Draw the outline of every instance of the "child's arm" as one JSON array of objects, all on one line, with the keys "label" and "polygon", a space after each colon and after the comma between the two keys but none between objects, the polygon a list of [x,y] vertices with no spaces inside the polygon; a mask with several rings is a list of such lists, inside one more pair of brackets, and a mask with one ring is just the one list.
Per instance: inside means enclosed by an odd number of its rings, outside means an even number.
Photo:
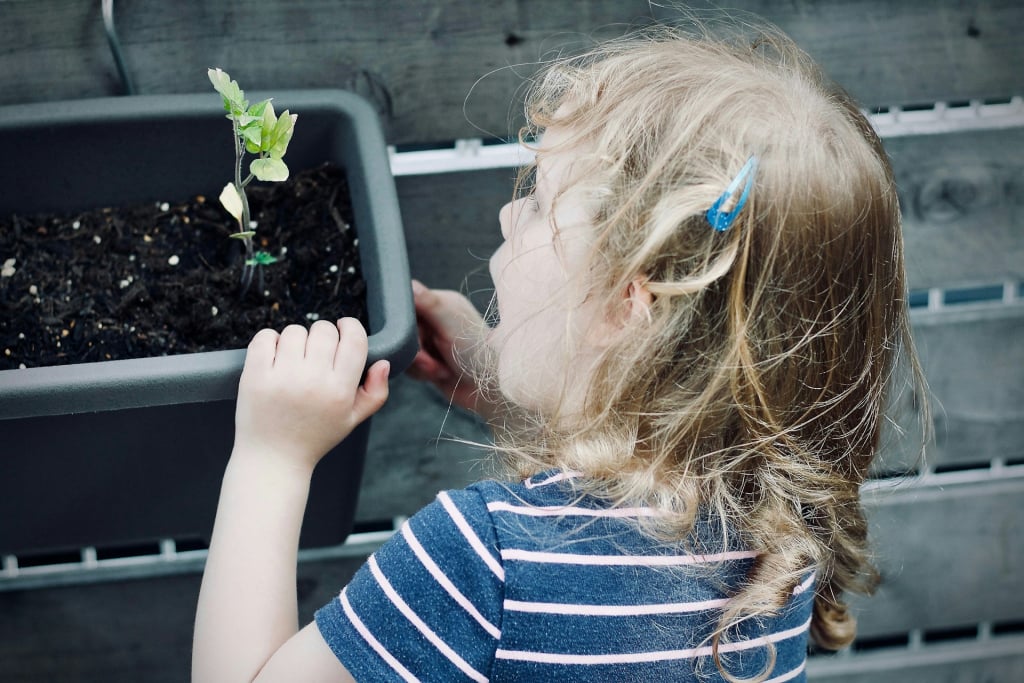
[{"label": "child's arm", "polygon": [[413,285],[420,349],[407,373],[416,379],[430,382],[439,388],[453,403],[469,410],[492,422],[502,416],[500,407],[481,393],[466,365],[472,366],[486,362],[482,356],[486,353],[485,338],[487,327],[478,311],[466,297],[455,291],[430,289],[414,279]]},{"label": "child's arm", "polygon": [[[224,479],[199,599],[194,639],[192,668],[193,682],[253,681],[279,648],[282,654],[274,660],[297,659],[341,680],[352,680],[313,627],[297,636],[296,562],[299,533],[313,469],[322,456],[383,405],[387,397],[388,362],[382,360],[369,368],[363,387],[359,384],[367,356],[367,337],[361,325],[355,319],[343,319],[336,326],[321,320],[308,331],[298,325],[286,328],[280,335],[270,330],[260,331],[250,343],[239,387],[235,441]],[[304,665],[289,672],[300,679],[309,671]]]}]

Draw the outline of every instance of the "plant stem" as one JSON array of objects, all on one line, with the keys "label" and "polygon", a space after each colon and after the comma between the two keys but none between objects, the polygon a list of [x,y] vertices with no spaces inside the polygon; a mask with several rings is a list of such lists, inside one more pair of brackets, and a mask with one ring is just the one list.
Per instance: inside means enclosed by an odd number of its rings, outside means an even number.
[{"label": "plant stem", "polygon": [[[235,170],[235,184],[236,190],[240,197],[242,205],[242,216],[240,221],[239,232],[245,232],[249,230],[250,222],[250,211],[244,186],[251,180],[251,175],[243,184],[241,178],[241,170],[244,153],[244,149],[240,135],[237,120],[232,118],[233,133],[236,159]],[[251,237],[243,237],[245,252],[245,261],[241,280],[242,290],[240,295],[244,297],[252,280],[252,273],[253,267],[250,263],[253,257],[253,243]]]}]

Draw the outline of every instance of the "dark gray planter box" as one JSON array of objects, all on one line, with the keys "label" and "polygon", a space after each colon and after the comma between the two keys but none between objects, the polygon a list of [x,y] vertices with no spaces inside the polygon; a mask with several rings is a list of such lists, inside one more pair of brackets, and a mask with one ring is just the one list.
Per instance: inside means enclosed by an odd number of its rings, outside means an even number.
[{"label": "dark gray planter box", "polygon": [[[232,442],[234,402],[245,350],[0,371],[0,555],[85,547],[103,548],[168,539],[207,539],[211,529],[220,482]],[[232,173],[231,133],[217,94],[142,96],[0,107],[0,210],[2,214],[83,209],[145,201],[171,201],[201,193],[215,198]],[[417,348],[406,253],[397,200],[377,115],[362,98],[338,90],[251,93],[251,102],[271,95],[279,112],[287,108],[300,116],[286,160],[294,171],[331,161],[347,169],[368,299],[370,361],[388,357],[394,374],[406,368]],[[351,529],[369,427],[364,424],[321,462],[314,476],[302,538],[304,547],[340,543]]]}]

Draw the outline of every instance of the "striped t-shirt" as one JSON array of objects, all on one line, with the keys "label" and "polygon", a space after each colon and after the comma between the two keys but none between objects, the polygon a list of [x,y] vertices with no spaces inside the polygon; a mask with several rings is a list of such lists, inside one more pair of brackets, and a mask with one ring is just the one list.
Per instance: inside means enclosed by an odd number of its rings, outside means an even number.
[{"label": "striped t-shirt", "polygon": [[[338,597],[315,614],[320,633],[350,673],[359,681],[722,681],[712,658],[710,637],[724,603],[750,567],[754,554],[740,548],[723,547],[711,524],[699,522],[688,544],[667,546],[642,532],[636,518],[656,513],[648,507],[609,507],[605,502],[573,492],[573,473],[548,472],[516,485],[486,480],[462,490],[442,492],[369,559]],[[771,642],[777,651],[769,682],[803,681],[813,593],[813,574],[809,574],[778,617],[747,621],[718,648],[729,673],[742,678],[763,671]]]}]

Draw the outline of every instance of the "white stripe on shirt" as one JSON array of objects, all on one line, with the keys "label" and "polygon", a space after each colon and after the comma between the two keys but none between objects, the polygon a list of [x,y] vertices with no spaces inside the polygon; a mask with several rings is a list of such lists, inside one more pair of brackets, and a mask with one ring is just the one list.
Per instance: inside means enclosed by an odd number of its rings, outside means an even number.
[{"label": "white stripe on shirt", "polygon": [[504,570],[499,563],[484,546],[467,521],[446,492],[440,492],[437,497],[459,530],[472,548],[499,580],[504,581],[505,577]]},{"label": "white stripe on shirt", "polygon": [[524,550],[518,549],[503,549],[500,554],[503,560],[521,561],[538,563],[607,566],[679,566],[754,558],[758,556],[757,551],[732,551],[703,555],[587,555]]},{"label": "white stripe on shirt", "polygon": [[567,506],[523,506],[515,505],[502,501],[495,501],[487,504],[488,512],[509,512],[520,515],[541,517],[552,516],[580,516],[622,518],[662,516],[664,513],[656,509],[647,507],[598,509]]},{"label": "white stripe on shirt", "polygon": [[804,592],[813,584],[816,577],[816,572],[811,572],[807,579],[793,589],[793,595],[798,595]]},{"label": "white stripe on shirt", "polygon": [[346,615],[356,630],[377,654],[395,671],[406,681],[410,683],[418,683],[419,679],[410,672],[377,640],[354,611],[348,599],[347,588],[340,593],[339,600]]},{"label": "white stripe on shirt", "polygon": [[427,640],[453,664],[474,681],[481,683],[487,683],[487,677],[477,671],[467,662],[463,659],[428,626],[404,600],[393,587],[380,569],[374,556],[370,555],[367,564],[380,587],[391,602],[417,629]]},{"label": "white stripe on shirt", "polygon": [[504,608],[509,611],[549,614],[587,616],[634,616],[660,614],[687,613],[721,608],[729,602],[728,598],[693,602],[652,604],[622,605],[531,602],[512,600],[504,600]]},{"label": "white stripe on shirt", "polygon": [[[713,654],[713,646],[700,647],[680,650],[656,651],[632,653],[616,653],[592,655],[569,653],[556,653],[498,649],[494,656],[499,659],[551,664],[578,665],[597,665],[645,663],[696,658]],[[717,648],[720,653],[736,652],[778,642],[804,633],[810,627],[810,618],[800,626],[754,639],[722,644]]]},{"label": "white stripe on shirt", "polygon": [[500,630],[485,618],[472,603],[450,580],[433,560],[417,539],[409,524],[407,523],[402,526],[402,534],[416,556],[438,584],[443,587],[450,597],[457,603],[483,628],[495,639],[500,639],[501,634]]},{"label": "white stripe on shirt", "polygon": [[791,680],[799,675],[804,671],[806,662],[805,661],[800,663],[800,665],[794,669],[778,676],[765,681],[763,683],[784,683]]},{"label": "white stripe on shirt", "polygon": [[567,471],[554,474],[536,483],[532,481],[532,478],[524,480],[523,485],[528,489],[532,489],[560,481],[575,478],[582,475],[582,473],[574,471]]}]

